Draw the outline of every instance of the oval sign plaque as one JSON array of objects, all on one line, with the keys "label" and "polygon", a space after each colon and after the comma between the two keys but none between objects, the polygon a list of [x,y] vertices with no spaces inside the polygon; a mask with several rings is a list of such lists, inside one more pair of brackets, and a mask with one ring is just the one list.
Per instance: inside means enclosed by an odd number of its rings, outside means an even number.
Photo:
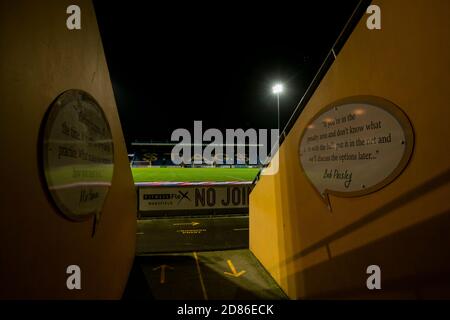
[{"label": "oval sign plaque", "polygon": [[94,215],[98,217],[101,211],[112,181],[114,161],[113,141],[109,124],[100,106],[88,93],[78,90],[68,90],[60,95],[50,107],[43,129],[43,166],[48,189],[56,205],[63,214],[70,219],[79,220],[86,219]]},{"label": "oval sign plaque", "polygon": [[384,99],[371,96],[355,96],[338,101],[322,109],[308,124],[300,139],[299,153],[301,167],[309,180],[325,201],[329,204],[328,194],[345,197],[360,196],[373,192],[383,187],[395,179],[406,166],[412,153],[414,141],[413,129],[407,116],[394,104]]}]

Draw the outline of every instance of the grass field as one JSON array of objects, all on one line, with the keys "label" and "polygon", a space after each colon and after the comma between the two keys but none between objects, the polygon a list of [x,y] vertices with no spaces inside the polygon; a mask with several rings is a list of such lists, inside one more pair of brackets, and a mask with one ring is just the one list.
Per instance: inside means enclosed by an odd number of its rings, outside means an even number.
[{"label": "grass field", "polygon": [[135,182],[203,182],[201,181],[210,182],[246,181],[253,181],[259,170],[258,168],[178,168],[168,167],[164,168],[152,167],[148,168],[132,168],[132,172]]}]

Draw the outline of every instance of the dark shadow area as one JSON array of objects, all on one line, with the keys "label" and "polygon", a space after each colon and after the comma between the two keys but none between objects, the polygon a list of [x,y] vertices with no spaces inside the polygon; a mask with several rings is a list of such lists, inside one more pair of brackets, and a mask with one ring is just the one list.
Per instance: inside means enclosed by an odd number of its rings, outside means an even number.
[{"label": "dark shadow area", "polygon": [[450,170],[447,170],[442,173],[437,175],[429,180],[389,202],[365,216],[359,220],[324,238],[320,241],[296,254],[290,259],[285,262],[289,263],[306,255],[327,245],[333,241],[353,232],[366,225],[388,214],[398,208],[450,182]]},{"label": "dark shadow area", "polygon": [[201,209],[190,209],[188,212],[186,209],[176,210],[140,211],[138,211],[138,217],[143,219],[148,218],[158,218],[162,217],[167,218],[177,218],[187,216],[191,217],[194,216],[202,216],[206,217],[211,216],[236,215],[241,215],[248,214],[248,207],[244,208],[238,208],[222,209],[224,208],[217,209],[213,208]]},{"label": "dark shadow area", "polygon": [[[285,295],[275,282],[248,250],[233,250],[229,251],[201,252],[197,253],[165,254],[141,256],[137,256],[124,298],[128,300],[150,299],[163,300],[272,300],[286,299]],[[236,272],[246,271],[237,278],[226,274],[224,272],[232,273],[227,262],[229,256],[235,265]]]},{"label": "dark shadow area", "polygon": [[135,258],[128,280],[124,293],[121,300],[155,300],[148,285],[144,274],[136,258]]},{"label": "dark shadow area", "polygon": [[249,233],[248,235],[249,224],[248,215],[232,215],[228,216],[200,217],[180,217],[138,220],[136,252],[139,254],[147,253],[170,252],[185,252],[215,250],[243,249],[249,247]]},{"label": "dark shadow area", "polygon": [[[333,299],[347,298],[420,299],[450,299],[450,251],[448,247],[450,240],[450,211],[446,211],[422,223],[415,225],[354,250],[307,269],[302,272],[290,276],[288,280],[296,283],[298,288],[302,288],[302,295],[312,299],[320,298]],[[381,269],[381,290],[367,290],[366,281],[369,276],[366,272],[368,265],[378,265]]]}]

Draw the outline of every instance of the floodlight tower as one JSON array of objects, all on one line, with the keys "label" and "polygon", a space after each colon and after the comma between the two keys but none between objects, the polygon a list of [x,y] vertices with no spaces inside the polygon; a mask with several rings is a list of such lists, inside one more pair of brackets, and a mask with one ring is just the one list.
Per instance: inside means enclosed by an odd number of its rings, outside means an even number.
[{"label": "floodlight tower", "polygon": [[280,93],[282,93],[284,89],[283,86],[284,85],[280,83],[276,83],[272,88],[272,89],[273,94],[276,94],[277,98],[277,124],[279,132],[279,137],[281,136],[280,127],[280,114],[279,103],[279,99]]}]

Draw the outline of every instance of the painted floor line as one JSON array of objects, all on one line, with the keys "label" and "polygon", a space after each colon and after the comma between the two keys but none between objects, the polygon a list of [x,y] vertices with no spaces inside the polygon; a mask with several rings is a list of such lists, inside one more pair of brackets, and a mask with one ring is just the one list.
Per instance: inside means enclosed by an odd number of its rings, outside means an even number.
[{"label": "painted floor line", "polygon": [[197,271],[199,275],[200,283],[202,288],[203,296],[205,300],[208,300],[208,298],[202,275],[199,263],[199,259],[196,252],[193,252],[194,257],[196,262]]}]

